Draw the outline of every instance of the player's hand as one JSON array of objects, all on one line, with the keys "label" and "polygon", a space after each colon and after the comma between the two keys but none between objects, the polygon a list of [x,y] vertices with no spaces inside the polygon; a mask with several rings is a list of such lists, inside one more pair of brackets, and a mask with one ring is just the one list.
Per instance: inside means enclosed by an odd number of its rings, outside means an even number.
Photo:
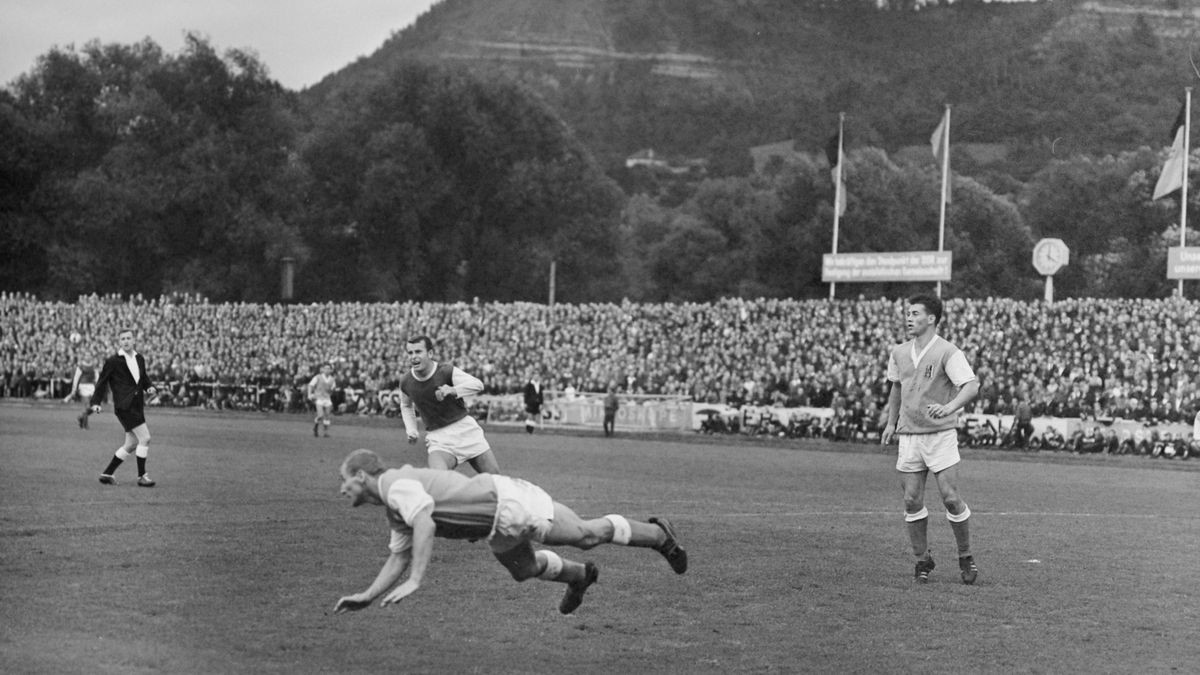
[{"label": "player's hand", "polygon": [[385,607],[392,604],[398,604],[404,598],[412,594],[419,588],[418,584],[410,580],[406,580],[383,598],[381,602],[381,607]]},{"label": "player's hand", "polygon": [[889,424],[884,427],[884,428],[881,434],[881,445],[888,445],[892,443],[895,438],[895,425]]},{"label": "player's hand", "polygon": [[926,407],[926,411],[928,416],[934,419],[939,419],[950,414],[949,410],[945,406],[937,404],[932,404]]},{"label": "player's hand", "polygon": [[419,436],[415,435],[408,435],[407,438],[407,442],[410,444],[415,444],[419,440]]},{"label": "player's hand", "polygon": [[442,385],[435,390],[435,396],[438,401],[442,401],[448,396],[452,398],[456,397],[457,393],[454,387],[450,385]]},{"label": "player's hand", "polygon": [[101,406],[99,405],[94,405],[89,408],[91,413],[97,413],[101,412]]},{"label": "player's hand", "polygon": [[357,611],[366,608],[371,604],[372,600],[360,593],[339,599],[335,605],[334,614],[340,614],[349,611]]}]

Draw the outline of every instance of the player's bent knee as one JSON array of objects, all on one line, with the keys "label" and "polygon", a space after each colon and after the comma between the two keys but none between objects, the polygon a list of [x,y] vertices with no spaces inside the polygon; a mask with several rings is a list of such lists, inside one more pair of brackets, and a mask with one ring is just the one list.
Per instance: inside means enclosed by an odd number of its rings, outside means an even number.
[{"label": "player's bent knee", "polygon": [[513,579],[519,582],[538,576],[543,568],[543,564],[537,555],[541,552],[536,552],[526,545],[522,545],[506,551],[492,553],[495,557],[509,572]]},{"label": "player's bent knee", "polygon": [[539,575],[540,568],[536,560],[531,561],[511,559],[507,559],[497,556],[502,564],[507,569],[514,581],[521,582]]}]

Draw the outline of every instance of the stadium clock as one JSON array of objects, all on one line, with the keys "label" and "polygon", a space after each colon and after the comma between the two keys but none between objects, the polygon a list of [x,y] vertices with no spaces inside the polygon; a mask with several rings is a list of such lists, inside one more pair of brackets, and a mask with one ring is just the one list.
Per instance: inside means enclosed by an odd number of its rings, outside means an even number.
[{"label": "stadium clock", "polygon": [[1044,276],[1052,276],[1069,262],[1069,250],[1067,246],[1061,239],[1053,238],[1043,238],[1033,248],[1033,264],[1038,273]]}]

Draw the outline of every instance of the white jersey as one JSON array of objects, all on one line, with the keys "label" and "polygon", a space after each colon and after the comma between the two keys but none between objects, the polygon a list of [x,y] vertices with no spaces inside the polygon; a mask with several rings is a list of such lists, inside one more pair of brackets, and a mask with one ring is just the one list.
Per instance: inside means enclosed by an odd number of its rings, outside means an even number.
[{"label": "white jersey", "polygon": [[336,384],[336,380],[332,375],[328,376],[321,374],[316,374],[308,384],[309,395],[315,402],[329,404],[332,400],[332,394]]}]

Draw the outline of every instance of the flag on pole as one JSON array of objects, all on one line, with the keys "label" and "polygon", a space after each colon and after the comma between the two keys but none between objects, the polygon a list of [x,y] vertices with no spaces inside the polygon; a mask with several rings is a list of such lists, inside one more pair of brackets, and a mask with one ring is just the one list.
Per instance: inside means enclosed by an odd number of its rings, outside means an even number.
[{"label": "flag on pole", "polygon": [[930,139],[933,155],[936,159],[941,160],[944,151],[948,145],[949,117],[949,110],[947,109],[933,133]]},{"label": "flag on pole", "polygon": [[1181,108],[1171,129],[1172,147],[1156,184],[1153,195],[1154,200],[1167,196],[1173,192],[1182,188],[1184,179],[1184,169],[1186,157],[1188,150],[1185,146],[1186,102]]},{"label": "flag on pole", "polygon": [[842,148],[842,137],[840,132],[835,134],[827,141],[825,149],[831,170],[831,175],[835,192],[835,209],[838,216],[844,215],[846,208],[846,199],[843,181],[841,179],[841,167],[844,156]]},{"label": "flag on pole", "polygon": [[[950,124],[950,109],[947,107],[939,123],[935,129],[930,139],[933,155],[944,172],[948,171],[948,160]],[[943,193],[942,198],[944,203],[951,203],[951,196],[948,182],[943,176]]]}]

